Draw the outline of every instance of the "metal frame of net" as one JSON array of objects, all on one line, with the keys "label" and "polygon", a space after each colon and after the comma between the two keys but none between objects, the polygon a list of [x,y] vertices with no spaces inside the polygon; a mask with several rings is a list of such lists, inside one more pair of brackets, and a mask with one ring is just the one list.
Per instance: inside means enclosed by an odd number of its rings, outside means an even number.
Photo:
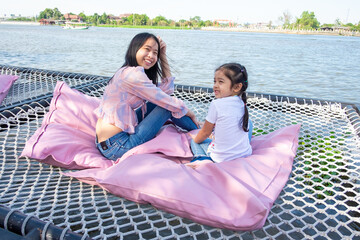
[{"label": "metal frame of net", "polygon": [[[148,204],[139,204],[111,194],[99,187],[83,183],[74,178],[60,174],[60,168],[47,165],[26,157],[19,158],[26,142],[40,126],[49,106],[56,81],[62,81],[90,96],[100,97],[108,81],[108,77],[5,66],[0,66],[1,74],[20,75],[0,107],[0,140],[1,148],[0,171],[0,205],[47,222],[85,238],[100,239],[281,239],[360,239],[360,212],[359,207],[360,193],[360,120],[359,111],[356,105],[350,104],[254,93],[248,93],[248,103],[250,115],[254,125],[253,135],[261,135],[292,124],[302,123],[299,145],[289,180],[275,202],[263,228],[253,231],[239,232],[205,226],[157,209]],[[204,120],[209,104],[214,97],[211,88],[177,85],[174,95],[184,100],[195,113],[200,121]]]}]

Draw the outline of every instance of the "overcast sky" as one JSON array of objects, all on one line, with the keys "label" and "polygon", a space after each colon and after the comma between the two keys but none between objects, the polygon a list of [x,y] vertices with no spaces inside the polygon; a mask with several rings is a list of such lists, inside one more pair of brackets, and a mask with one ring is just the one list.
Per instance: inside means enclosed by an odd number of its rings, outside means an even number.
[{"label": "overcast sky", "polygon": [[321,24],[326,23],[334,23],[337,18],[344,23],[350,22],[356,24],[360,21],[360,0],[245,0],[220,0],[216,1],[212,0],[184,0],[180,1],[172,0],[161,0],[147,1],[141,0],[135,1],[113,0],[7,0],[1,0],[0,16],[14,14],[24,16],[33,16],[37,15],[46,8],[52,9],[56,7],[64,14],[70,12],[77,14],[83,12],[87,15],[91,15],[95,13],[102,14],[104,13],[118,15],[125,13],[130,13],[145,14],[151,18],[161,15],[168,19],[178,20],[181,19],[188,19],[195,16],[200,16],[202,20],[215,20],[220,19],[231,20],[239,23],[273,22],[274,24],[279,23],[278,19],[284,12],[288,12],[294,18],[299,17],[303,11],[314,12],[316,17]]}]

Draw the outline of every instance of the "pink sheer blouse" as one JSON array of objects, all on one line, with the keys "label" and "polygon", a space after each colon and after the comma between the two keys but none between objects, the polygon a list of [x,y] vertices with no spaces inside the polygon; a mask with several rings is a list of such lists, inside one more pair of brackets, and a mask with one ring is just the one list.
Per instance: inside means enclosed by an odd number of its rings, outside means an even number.
[{"label": "pink sheer blouse", "polygon": [[135,127],[138,123],[137,117],[135,111],[138,107],[142,107],[143,114],[146,112],[145,101],[151,102],[172,112],[172,117],[179,118],[186,114],[188,110],[183,101],[169,95],[174,92],[174,77],[169,77],[161,80],[161,82],[158,87],[152,83],[145,73],[143,67],[137,66],[139,67],[124,67],[119,69],[114,76],[105,89],[101,103],[94,111],[98,118],[102,118],[104,121],[114,125],[131,134],[134,133]]}]

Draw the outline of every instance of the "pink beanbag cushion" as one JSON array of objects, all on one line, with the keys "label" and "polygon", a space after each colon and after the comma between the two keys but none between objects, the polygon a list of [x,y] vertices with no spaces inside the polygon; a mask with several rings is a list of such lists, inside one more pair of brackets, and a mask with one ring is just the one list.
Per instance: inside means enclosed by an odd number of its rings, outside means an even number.
[{"label": "pink beanbag cushion", "polygon": [[99,99],[85,95],[76,90],[72,89],[63,82],[58,82],[54,90],[53,98],[51,102],[49,111],[44,118],[41,126],[27,142],[21,156],[27,156],[38,160],[45,163],[70,169],[79,169],[97,167],[107,167],[112,166],[114,162],[105,158],[100,154],[95,145],[95,126],[97,119],[93,112],[99,103]]},{"label": "pink beanbag cushion", "polygon": [[[202,224],[239,231],[247,231],[257,229],[263,226],[272,206],[288,179],[298,144],[298,136],[300,125],[292,125],[262,136],[252,138],[253,155],[231,161],[220,163],[213,163],[209,161],[199,161],[189,164],[180,164],[161,154],[147,153],[134,154],[130,153],[127,157],[123,158],[114,165],[106,169],[92,169],[63,173],[69,176],[75,177],[84,182],[97,185],[116,195],[121,196],[133,201],[141,203],[149,203],[155,207],[185,218],[191,219]],[[162,143],[161,147],[165,146],[170,136],[169,131],[174,127],[169,126],[154,139],[136,148],[155,150],[154,143]],[[187,147],[187,142],[179,143]]]},{"label": "pink beanbag cushion", "polygon": [[19,78],[18,76],[8,75],[0,75],[0,104],[1,104],[3,100],[7,95],[9,91],[9,90],[15,81]]},{"label": "pink beanbag cushion", "polygon": [[75,177],[84,182],[97,185],[116,195],[141,203],[149,203],[158,208],[182,217],[188,218],[200,223],[215,227],[246,231],[257,229],[263,226],[273,204],[287,181],[292,169],[292,164],[297,150],[300,125],[293,125],[279,129],[269,134],[253,137],[251,144],[254,152],[251,156],[221,163],[213,163],[209,161],[199,161],[190,164],[189,160],[192,156],[189,145],[189,135],[181,132],[173,126],[165,126],[155,138],[131,150],[115,162],[103,158],[97,150],[94,143],[96,118],[92,111],[98,105],[98,99],[86,96],[75,90],[70,89],[65,83],[57,83],[49,112],[45,117],[42,125],[28,141],[22,154],[46,163],[71,169],[84,169],[79,171],[64,172],[65,175]]}]

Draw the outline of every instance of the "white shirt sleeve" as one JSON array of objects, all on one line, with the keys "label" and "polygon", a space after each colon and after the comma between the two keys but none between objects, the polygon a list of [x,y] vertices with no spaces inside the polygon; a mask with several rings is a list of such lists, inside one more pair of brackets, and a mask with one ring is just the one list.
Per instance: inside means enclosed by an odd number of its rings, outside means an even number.
[{"label": "white shirt sleeve", "polygon": [[215,124],[217,117],[217,112],[216,108],[215,103],[213,100],[210,105],[206,119],[209,122],[213,124]]}]

